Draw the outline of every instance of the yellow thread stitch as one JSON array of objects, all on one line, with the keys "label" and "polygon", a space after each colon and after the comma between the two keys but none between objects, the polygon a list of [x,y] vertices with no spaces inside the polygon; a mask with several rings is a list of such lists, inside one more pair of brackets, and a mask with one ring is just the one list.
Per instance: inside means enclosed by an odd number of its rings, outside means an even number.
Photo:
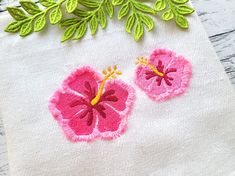
[{"label": "yellow thread stitch", "polygon": [[122,72],[121,71],[117,71],[117,67],[118,66],[114,65],[113,69],[109,66],[108,65],[107,70],[103,70],[103,73],[105,77],[104,78],[102,82],[101,83],[96,96],[91,100],[91,105],[93,105],[93,106],[97,104],[99,101],[101,97],[106,81],[109,80],[115,79],[117,76],[122,74]]},{"label": "yellow thread stitch", "polygon": [[164,75],[164,73],[158,71],[155,67],[156,66],[154,66],[150,63],[149,63],[147,59],[143,57],[139,57],[138,59],[137,57],[136,64],[140,64],[145,66],[149,66],[150,69],[159,76],[163,77]]}]

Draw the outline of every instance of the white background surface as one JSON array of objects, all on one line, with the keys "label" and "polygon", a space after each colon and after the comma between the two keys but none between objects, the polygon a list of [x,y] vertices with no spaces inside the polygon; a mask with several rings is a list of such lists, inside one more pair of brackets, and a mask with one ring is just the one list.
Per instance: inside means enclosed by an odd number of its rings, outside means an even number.
[{"label": "white background surface", "polygon": [[[197,10],[198,15],[199,15],[208,34],[210,39],[213,44],[216,51],[232,83],[235,85],[235,20],[234,22],[235,14],[235,0],[193,0],[194,5]],[[0,121],[0,176],[7,175],[8,169],[8,164],[6,154],[7,154],[6,150],[4,134],[3,126]]]}]

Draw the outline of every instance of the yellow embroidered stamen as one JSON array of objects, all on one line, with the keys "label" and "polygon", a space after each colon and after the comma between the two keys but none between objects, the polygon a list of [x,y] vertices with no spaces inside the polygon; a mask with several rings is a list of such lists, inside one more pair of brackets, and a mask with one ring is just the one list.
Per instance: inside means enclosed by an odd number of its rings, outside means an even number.
[{"label": "yellow embroidered stamen", "polygon": [[145,66],[149,66],[150,69],[159,76],[162,76],[160,77],[164,76],[164,73],[158,71],[155,67],[156,66],[154,66],[150,63],[149,63],[147,59],[143,57],[139,57],[141,58],[137,58],[136,63],[136,64],[140,64]]},{"label": "yellow embroidered stamen", "polygon": [[116,64],[113,68],[113,69],[109,66],[108,65],[107,70],[103,70],[104,78],[101,83],[98,90],[97,94],[91,101],[91,105],[93,105],[93,106],[97,104],[99,101],[102,95],[105,84],[107,80],[115,79],[118,76],[116,75],[121,75],[122,73],[121,71],[117,71],[117,67]]}]

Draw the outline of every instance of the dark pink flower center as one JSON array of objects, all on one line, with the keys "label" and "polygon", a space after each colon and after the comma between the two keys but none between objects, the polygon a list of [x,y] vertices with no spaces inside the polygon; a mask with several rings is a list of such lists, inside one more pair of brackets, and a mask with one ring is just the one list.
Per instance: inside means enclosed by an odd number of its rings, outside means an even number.
[{"label": "dark pink flower center", "polygon": [[156,81],[158,86],[160,86],[162,82],[163,79],[169,87],[170,86],[172,85],[171,81],[175,80],[171,77],[167,75],[172,72],[176,72],[178,70],[175,68],[169,68],[164,70],[164,65],[163,65],[161,60],[158,61],[158,62],[158,66],[157,64],[156,69],[160,72],[164,74],[165,75],[161,76],[158,75],[154,72],[152,70],[146,71],[145,76],[146,74],[145,78],[148,80],[154,77],[157,77]]},{"label": "dark pink flower center", "polygon": [[87,99],[87,100],[84,98],[80,98],[77,100],[75,100],[70,103],[70,107],[73,107],[81,105],[85,105],[86,106],[79,115],[79,117],[80,119],[87,118],[87,125],[89,126],[93,123],[94,117],[94,110],[99,113],[102,118],[106,118],[106,112],[105,114],[106,107],[105,109],[104,105],[100,104],[100,102],[105,101],[113,102],[117,102],[118,100],[118,99],[115,95],[115,90],[112,89],[107,91],[102,94],[102,96],[97,104],[93,105],[92,106],[91,101],[96,95],[96,91],[95,87],[91,87],[90,83],[87,80],[84,84],[85,89],[84,94],[86,95]]}]

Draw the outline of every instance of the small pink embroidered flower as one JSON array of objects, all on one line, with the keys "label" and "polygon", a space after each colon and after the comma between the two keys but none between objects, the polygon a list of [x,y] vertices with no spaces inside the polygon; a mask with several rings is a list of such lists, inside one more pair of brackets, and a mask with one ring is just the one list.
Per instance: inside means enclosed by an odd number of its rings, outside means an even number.
[{"label": "small pink embroidered flower", "polygon": [[89,67],[83,67],[76,70],[62,83],[62,88],[55,92],[49,103],[49,109],[54,117],[59,123],[68,139],[72,141],[91,141],[98,138],[107,139],[111,139],[119,137],[127,128],[128,117],[130,114],[135,98],[134,89],[119,80],[113,80],[122,73],[118,71],[115,65],[114,68],[108,67],[108,69],[103,71],[104,76],[103,80],[99,74]]},{"label": "small pink embroidered flower", "polygon": [[172,51],[164,49],[155,49],[151,55],[149,60],[142,57],[137,59],[138,66],[136,70],[135,83],[152,99],[158,102],[162,102],[181,94],[185,92],[185,91],[189,85],[189,82],[192,74],[191,70],[191,66],[189,62],[182,56],[178,56]]}]

